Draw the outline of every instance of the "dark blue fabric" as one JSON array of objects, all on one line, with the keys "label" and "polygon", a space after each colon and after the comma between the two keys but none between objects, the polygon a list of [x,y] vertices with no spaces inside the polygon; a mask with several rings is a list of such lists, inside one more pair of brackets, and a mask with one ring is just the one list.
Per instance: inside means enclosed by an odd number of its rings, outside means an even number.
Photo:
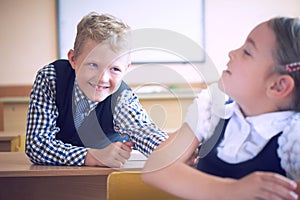
[{"label": "dark blue fabric", "polygon": [[[79,128],[77,132],[74,123],[72,106],[73,86],[74,86],[75,72],[71,66],[68,60],[58,60],[52,63],[55,67],[56,73],[56,104],[58,108],[59,115],[57,121],[57,125],[60,129],[55,138],[67,143],[78,146],[82,146],[96,148],[102,148],[109,144],[107,137],[112,142],[120,140],[121,138],[118,133],[116,133],[113,127],[112,99],[116,100],[117,96],[125,89],[131,89],[123,82],[118,90],[112,95],[107,98],[103,101],[98,104],[94,111],[89,116],[85,118],[80,128]],[[101,135],[99,132],[99,127],[103,130],[105,135]]]},{"label": "dark blue fabric", "polygon": [[[240,178],[252,172],[257,171],[266,171],[275,172],[284,175],[286,175],[285,171],[281,168],[280,163],[280,159],[277,154],[278,144],[277,140],[280,135],[279,133],[271,139],[260,153],[254,158],[244,162],[236,164],[227,163],[223,161],[217,157],[217,147],[222,140],[224,136],[225,129],[229,120],[226,120],[222,125],[222,127],[215,132],[213,137],[218,133],[216,132],[221,130],[221,137],[215,138],[217,141],[214,146],[212,150],[204,157],[200,159],[198,164],[197,169],[210,174],[222,177]],[[200,155],[201,153],[201,147],[200,145]],[[205,144],[202,145],[205,147]]]}]

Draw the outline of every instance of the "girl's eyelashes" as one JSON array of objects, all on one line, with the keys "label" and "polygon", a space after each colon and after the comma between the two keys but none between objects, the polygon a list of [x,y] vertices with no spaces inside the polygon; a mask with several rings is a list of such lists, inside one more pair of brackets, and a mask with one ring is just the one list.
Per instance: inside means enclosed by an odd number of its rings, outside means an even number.
[{"label": "girl's eyelashes", "polygon": [[243,49],[243,53],[248,56],[251,56],[250,52],[246,49]]},{"label": "girl's eyelashes", "polygon": [[242,47],[241,48],[244,55],[249,56],[253,56],[252,52],[253,50],[252,43],[246,41]]}]

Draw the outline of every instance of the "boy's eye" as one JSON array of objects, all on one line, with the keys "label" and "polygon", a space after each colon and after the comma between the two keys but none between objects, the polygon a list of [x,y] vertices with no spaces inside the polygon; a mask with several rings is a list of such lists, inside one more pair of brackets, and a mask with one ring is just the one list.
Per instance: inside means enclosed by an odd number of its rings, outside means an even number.
[{"label": "boy's eye", "polygon": [[97,67],[99,66],[95,63],[89,63],[89,66],[93,67]]},{"label": "boy's eye", "polygon": [[111,70],[115,72],[121,72],[121,70],[120,69],[116,67],[112,67]]}]

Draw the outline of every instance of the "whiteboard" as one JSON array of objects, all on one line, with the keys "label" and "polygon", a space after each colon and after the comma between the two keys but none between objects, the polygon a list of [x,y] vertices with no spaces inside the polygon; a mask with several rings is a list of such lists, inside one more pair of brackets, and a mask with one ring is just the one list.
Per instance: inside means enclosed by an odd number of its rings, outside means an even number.
[{"label": "whiteboard", "polygon": [[73,48],[76,32],[76,26],[83,16],[92,11],[100,13],[108,13],[115,16],[123,21],[130,26],[135,34],[133,40],[137,39],[136,49],[132,53],[132,63],[149,63],[153,62],[157,63],[176,62],[204,62],[205,58],[204,51],[204,0],[120,0],[57,0],[58,12],[58,24],[59,58],[67,58],[67,52]]}]

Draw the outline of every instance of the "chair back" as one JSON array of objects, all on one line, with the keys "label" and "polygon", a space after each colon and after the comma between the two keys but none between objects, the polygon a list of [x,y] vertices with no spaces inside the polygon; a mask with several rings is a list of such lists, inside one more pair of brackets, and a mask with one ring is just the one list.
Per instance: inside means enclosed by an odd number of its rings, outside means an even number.
[{"label": "chair back", "polygon": [[168,193],[157,188],[151,186],[143,182],[141,178],[141,172],[133,171],[123,171],[121,172],[113,172],[108,176],[107,183],[107,200],[179,200],[180,198],[174,196]]}]

